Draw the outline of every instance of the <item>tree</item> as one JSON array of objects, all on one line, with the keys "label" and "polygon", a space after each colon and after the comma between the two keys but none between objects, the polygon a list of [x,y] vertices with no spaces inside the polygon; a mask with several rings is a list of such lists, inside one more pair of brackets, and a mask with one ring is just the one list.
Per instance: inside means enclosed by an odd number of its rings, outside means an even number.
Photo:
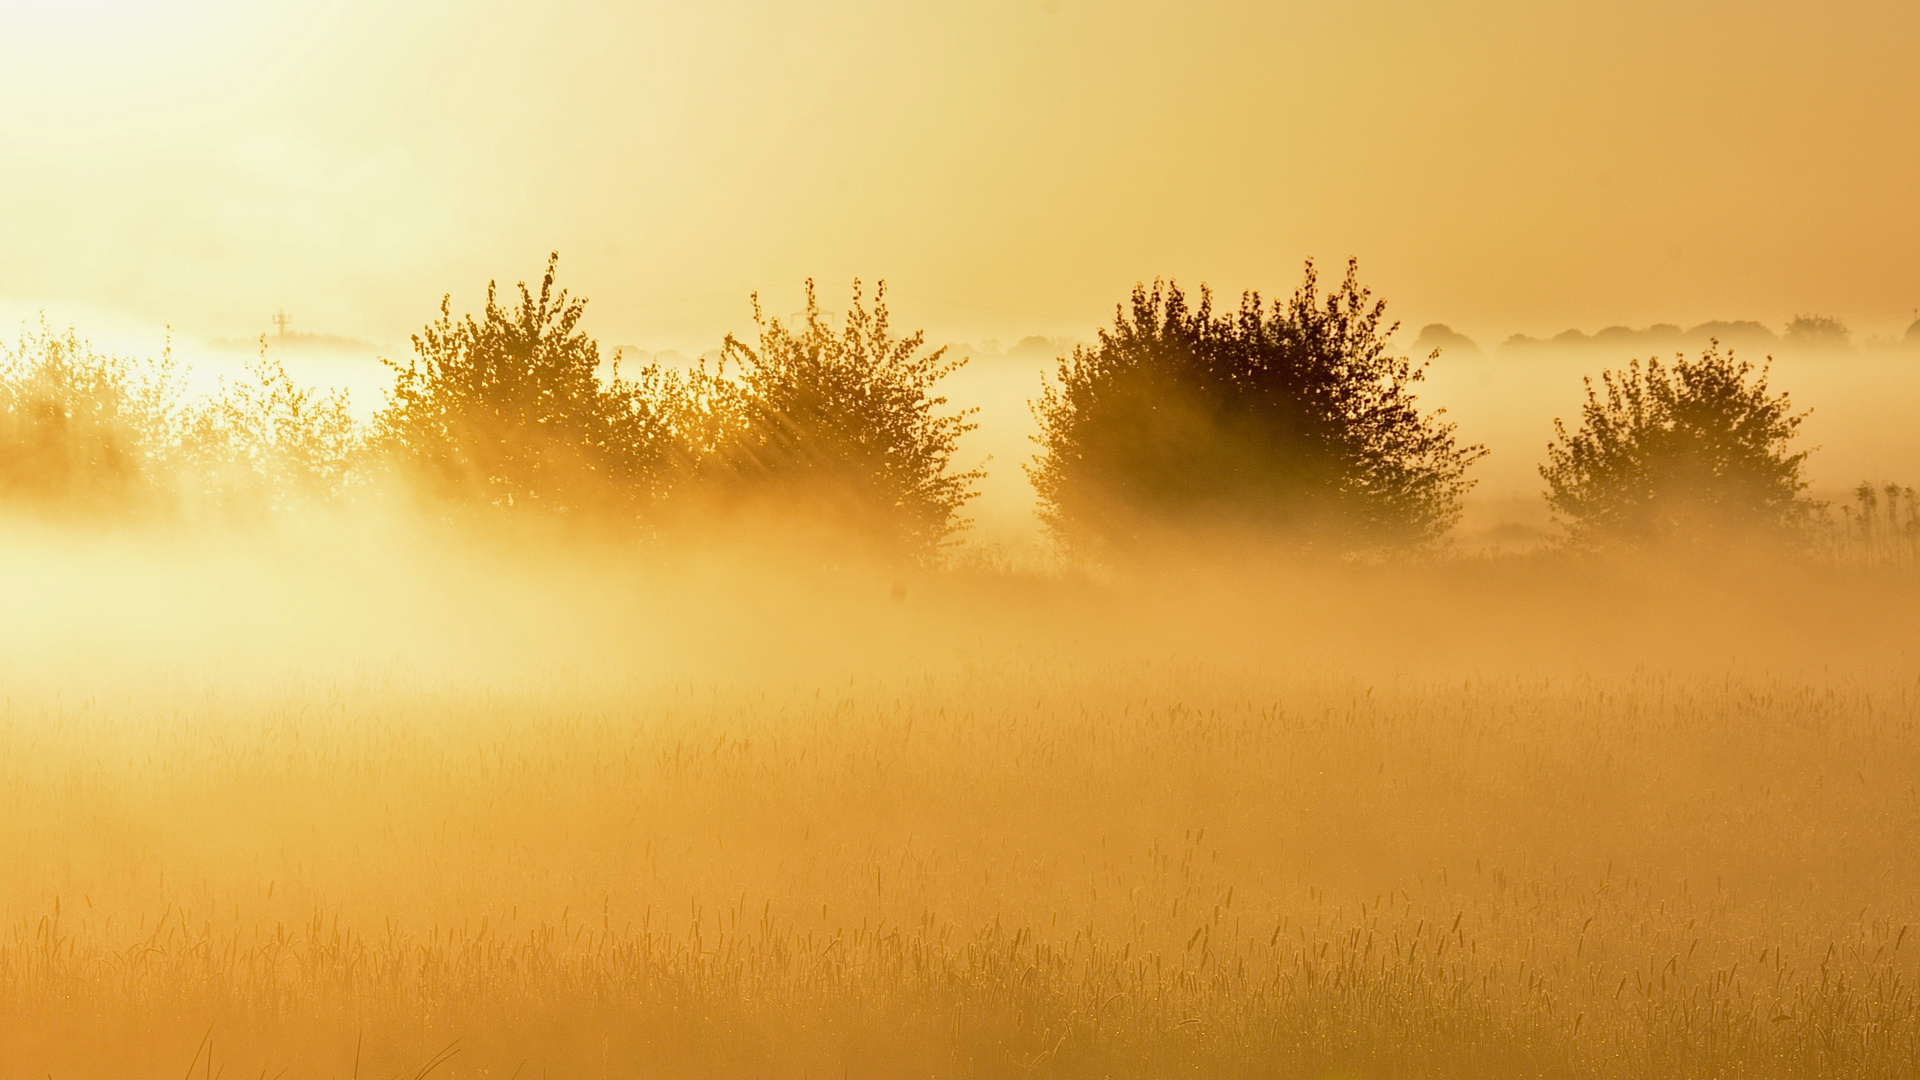
[{"label": "tree", "polygon": [[268,359],[264,336],[259,357],[247,365],[244,378],[222,383],[219,394],[188,411],[182,456],[197,476],[202,495],[231,511],[284,509],[333,501],[345,496],[362,450],[363,434],[352,417],[345,392],[318,393],[295,385],[280,362]]},{"label": "tree", "polygon": [[180,437],[182,386],[169,355],[150,363],[100,353],[70,330],[56,334],[43,320],[38,332],[23,331],[15,348],[0,347],[0,497],[52,511],[115,514],[156,509],[165,501]]},{"label": "tree", "polygon": [[1456,443],[1454,427],[1419,409],[1412,392],[1425,367],[1391,354],[1388,339],[1397,327],[1383,324],[1385,304],[1359,285],[1354,261],[1339,288],[1320,298],[1314,265],[1308,261],[1302,286],[1287,300],[1266,305],[1250,291],[1232,314],[1215,315],[1204,287],[1194,307],[1176,284],[1136,286],[1131,303],[1092,347],[1076,347],[1034,404],[1042,450],[1028,471],[1041,497],[1045,522],[1066,546],[1099,556],[1120,553],[1165,530],[1198,526],[1246,528],[1305,549],[1342,553],[1422,544],[1440,537],[1458,518],[1467,468],[1485,450]]},{"label": "tree", "polygon": [[1797,316],[1787,325],[1784,340],[1787,344],[1804,350],[1843,351],[1851,348],[1850,332],[1844,322],[1831,316],[1802,314]]},{"label": "tree", "polygon": [[1547,500],[1577,543],[1588,546],[1645,547],[1722,543],[1735,537],[1789,540],[1803,538],[1818,516],[1821,505],[1805,497],[1802,470],[1808,451],[1790,452],[1790,444],[1805,415],[1792,412],[1788,395],[1770,393],[1766,371],[1721,352],[1716,340],[1695,360],[1679,354],[1670,368],[1651,358],[1643,367],[1636,359],[1623,371],[1603,371],[1599,388],[1588,378],[1580,428],[1572,434],[1558,419],[1541,474],[1548,484]]},{"label": "tree", "polygon": [[732,513],[773,513],[823,529],[840,541],[854,540],[882,559],[917,561],[931,560],[966,523],[959,515],[982,471],[953,471],[953,460],[973,410],[947,411],[947,399],[934,393],[936,385],[965,362],[946,359],[944,348],[923,352],[924,333],[893,337],[882,282],[869,310],[856,279],[851,303],[837,332],[819,307],[812,280],[807,281],[804,324],[793,328],[766,316],[754,296],[755,345],[728,335],[715,371],[700,369],[689,378],[681,414],[707,493]]},{"label": "tree", "polygon": [[416,356],[396,372],[396,385],[376,422],[377,439],[403,466],[449,493],[473,495],[495,505],[535,507],[566,514],[630,514],[661,495],[677,459],[672,421],[655,391],[665,377],[654,367],[642,372],[639,382],[600,378],[598,344],[576,329],[586,302],[554,289],[557,254],[550,257],[537,297],[521,282],[519,302],[511,312],[501,306],[491,281],[482,318],[452,318],[449,298],[443,298],[440,317],[412,338]]}]

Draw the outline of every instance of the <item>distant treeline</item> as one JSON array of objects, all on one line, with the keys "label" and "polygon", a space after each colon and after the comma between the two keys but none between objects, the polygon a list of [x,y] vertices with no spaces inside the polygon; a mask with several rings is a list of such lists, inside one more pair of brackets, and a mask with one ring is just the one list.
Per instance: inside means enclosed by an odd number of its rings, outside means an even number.
[{"label": "distant treeline", "polygon": [[[648,361],[629,372],[578,329],[585,302],[556,287],[556,256],[535,289],[521,283],[509,305],[490,284],[482,313],[455,317],[448,301],[419,334],[372,423],[355,423],[344,396],[296,387],[262,341],[260,358],[208,399],[188,400],[172,364],[102,355],[70,331],[27,330],[0,361],[0,499],[20,510],[65,517],[230,518],[404,497],[439,517],[529,516],[650,540],[747,542],[837,559],[935,563],[969,525],[962,513],[985,472],[956,458],[972,419],[937,393],[940,382],[966,361],[891,328],[882,284],[869,299],[857,281],[841,315],[824,313],[809,282],[805,310],[788,323],[755,309],[755,337],[731,337],[694,365]],[[1425,363],[1394,354],[1384,304],[1361,285],[1351,261],[1341,282],[1323,292],[1313,264],[1285,300],[1247,293],[1229,310],[1167,281],[1138,286],[1097,341],[1058,357],[1055,343],[1030,338],[1014,348],[1057,355],[1057,369],[1034,388],[1039,451],[1027,466],[1048,531],[1069,557],[1115,565],[1201,537],[1234,536],[1310,557],[1351,558],[1436,550],[1458,518],[1481,447],[1459,443],[1452,425],[1416,400]],[[1578,424],[1560,424],[1540,474],[1570,544],[1591,549],[1809,545],[1830,516],[1805,494],[1805,452],[1792,446],[1801,417],[1758,369],[1709,343],[1694,356],[1636,361],[1591,380]],[[1902,517],[1897,490],[1887,494],[1897,531],[1915,532],[1911,494]],[[1788,333],[1819,336],[1824,322],[1802,318]],[[1421,342],[1446,347],[1444,327],[1427,327]]]},{"label": "distant treeline", "polygon": [[[1783,348],[1801,352],[1839,352],[1886,349],[1920,350],[1920,321],[1914,322],[1900,339],[1876,339],[1857,345],[1847,325],[1839,319],[1821,315],[1802,315],[1788,322],[1779,334],[1758,321],[1709,321],[1687,329],[1669,323],[1640,328],[1614,325],[1590,334],[1573,328],[1546,339],[1516,333],[1499,345],[1499,352],[1520,354],[1547,349],[1561,350],[1593,348],[1624,355],[1671,353],[1680,349],[1705,347],[1713,342],[1734,349],[1766,350]],[[1478,354],[1483,350],[1472,339],[1442,323],[1424,326],[1413,347],[1424,354],[1436,349],[1444,352]]]}]

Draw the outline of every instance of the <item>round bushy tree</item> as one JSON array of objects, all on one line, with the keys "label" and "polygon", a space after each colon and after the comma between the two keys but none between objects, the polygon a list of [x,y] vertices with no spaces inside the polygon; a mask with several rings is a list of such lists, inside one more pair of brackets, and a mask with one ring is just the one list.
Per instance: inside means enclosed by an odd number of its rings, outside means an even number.
[{"label": "round bushy tree", "polygon": [[756,343],[728,336],[716,371],[697,370],[688,382],[682,414],[701,460],[701,488],[733,513],[773,514],[788,523],[866,548],[866,555],[906,562],[931,560],[966,522],[958,515],[982,472],[953,470],[959,438],[973,428],[970,410],[948,410],[935,385],[965,362],[946,358],[944,349],[924,350],[924,334],[896,337],[891,332],[883,282],[868,309],[856,280],[850,305],[837,331],[822,312],[809,280],[803,322],[795,327],[765,316],[755,296]]},{"label": "round bushy tree", "polygon": [[1257,293],[1247,293],[1236,312],[1215,315],[1204,287],[1195,304],[1174,284],[1135,287],[1131,303],[1093,345],[1076,348],[1034,404],[1042,450],[1029,470],[1051,531],[1068,546],[1097,556],[1117,554],[1167,531],[1221,527],[1248,530],[1307,549],[1341,553],[1419,545],[1439,538],[1458,518],[1467,467],[1485,451],[1457,443],[1453,426],[1418,408],[1412,391],[1425,367],[1391,353],[1384,304],[1359,285],[1353,261],[1339,287],[1321,298],[1312,262],[1292,297],[1266,305]]},{"label": "round bushy tree", "polygon": [[510,311],[502,306],[490,281],[483,316],[455,319],[444,297],[440,317],[412,338],[416,356],[397,371],[396,384],[376,422],[377,439],[408,471],[451,494],[474,496],[498,505],[538,507],[562,513],[626,513],[659,495],[676,457],[672,418],[649,391],[657,371],[642,372],[641,383],[601,378],[598,344],[576,328],[586,303],[554,288],[557,255],[551,256],[537,296],[522,282],[518,304]]},{"label": "round bushy tree", "polygon": [[1695,360],[1681,354],[1670,367],[1655,359],[1631,362],[1624,371],[1603,371],[1598,388],[1588,378],[1580,428],[1572,433],[1558,419],[1541,473],[1548,486],[1546,498],[1576,543],[1588,546],[1664,547],[1702,543],[1717,544],[1735,538],[1785,540],[1803,539],[1819,516],[1820,504],[1806,497],[1802,470],[1808,451],[1791,451],[1791,442],[1805,414],[1794,414],[1787,394],[1770,392],[1766,371],[1721,352],[1716,341]]}]

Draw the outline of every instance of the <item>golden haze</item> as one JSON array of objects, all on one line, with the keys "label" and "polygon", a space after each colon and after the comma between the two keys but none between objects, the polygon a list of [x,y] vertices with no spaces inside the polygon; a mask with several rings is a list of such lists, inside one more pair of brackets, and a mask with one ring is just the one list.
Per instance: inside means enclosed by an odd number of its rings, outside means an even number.
[{"label": "golden haze", "polygon": [[1920,1032],[1916,1003],[1913,692],[1905,628],[1919,603],[1908,580],[1845,571],[1714,575],[1572,574],[1528,566],[1211,573],[1221,551],[1115,584],[946,573],[898,583],[858,568],[803,572],[712,552],[631,554],[524,535],[496,547],[436,526],[361,523],[272,538],[184,541],[12,528],[4,584],[22,603],[6,629],[6,886],[0,890],[0,1075],[172,1076],[187,1066],[296,1075],[816,1075],[1381,1075],[1909,1075]]},{"label": "golden haze", "polygon": [[1091,332],[1133,281],[1169,275],[1226,289],[1285,287],[1302,257],[1356,256],[1412,325],[1442,320],[1482,337],[1587,326],[1753,317],[1777,325],[1800,311],[1825,311],[1881,333],[1911,322],[1920,225],[1906,187],[1920,167],[1920,66],[1911,62],[1920,16],[1909,3],[1536,5],[1198,2],[1003,0],[961,5],[472,3],[253,5],[221,0],[15,0],[0,48],[0,148],[10,210],[0,228],[0,299],[86,303],[203,336],[252,334],[282,305],[317,329],[380,341],[402,340],[442,291],[515,271],[560,248],[605,340],[703,348],[743,320],[742,296],[803,278],[888,277],[903,315],[943,339]]},{"label": "golden haze", "polygon": [[[1838,314],[1865,340],[1844,351],[1781,347],[1773,378],[1803,408],[1813,494],[1842,501],[1920,476],[1920,353],[1891,341],[1915,318],[1920,10],[1910,3],[1574,5],[1146,2],[260,5],[217,0],[12,0],[0,16],[0,317],[53,313],[40,356],[69,321],[139,355],[159,354],[163,323],[211,408],[148,418],[188,464],[144,478],[122,440],[135,407],[101,389],[35,399],[12,356],[0,376],[0,488],[59,493],[73,474],[106,477],[82,513],[0,506],[0,1080],[82,1077],[1169,1077],[1905,1077],[1920,1071],[1920,689],[1914,667],[1916,504],[1910,487],[1868,519],[1827,515],[1812,558],[1741,549],[1600,559],[1554,549],[1536,472],[1554,417],[1576,417],[1582,378],[1652,349],[1494,348],[1509,332]],[[940,386],[976,414],[951,470],[986,469],[965,544],[911,570],[831,547],[817,510],[778,505],[738,530],[649,536],[430,498],[403,479],[361,476],[363,423],[444,290],[468,311],[482,282],[531,276],[556,246],[597,341],[698,355],[747,323],[749,290],[787,319],[811,274],[836,313],[853,276],[887,277],[896,320],[976,358]],[[1284,295],[1306,255],[1329,271],[1351,253],[1411,329],[1444,320],[1486,348],[1449,348],[1417,391],[1488,448],[1461,525],[1428,557],[1316,561],[1248,535],[1184,534],[1120,567],[1068,563],[1042,541],[1024,474],[1040,371],[1155,276]],[[236,360],[283,306],[310,339],[278,334],[255,370]],[[533,453],[509,463],[580,477],[593,459]],[[306,417],[287,442],[256,422],[276,408]]]}]

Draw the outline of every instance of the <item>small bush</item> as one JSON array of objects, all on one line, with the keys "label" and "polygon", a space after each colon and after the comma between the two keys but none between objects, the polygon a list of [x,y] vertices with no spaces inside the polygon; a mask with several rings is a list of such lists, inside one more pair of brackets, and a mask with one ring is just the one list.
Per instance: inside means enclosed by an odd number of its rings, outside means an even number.
[{"label": "small bush", "polygon": [[352,418],[344,392],[317,393],[295,385],[278,361],[268,359],[263,339],[260,358],[248,364],[244,378],[222,384],[220,394],[188,411],[184,457],[194,478],[198,496],[231,512],[271,511],[336,502],[346,496],[363,450],[364,436]]},{"label": "small bush", "polygon": [[43,321],[38,331],[24,330],[13,348],[0,345],[0,498],[45,512],[114,515],[161,509],[165,504],[172,463],[180,438],[182,386],[168,354],[158,361],[141,361],[100,353],[70,330],[56,333]]},{"label": "small bush", "polygon": [[1656,359],[1631,362],[1624,371],[1603,371],[1598,389],[1589,378],[1580,429],[1572,433],[1558,420],[1542,473],[1549,503],[1578,545],[1667,547],[1703,544],[1718,546],[1735,539],[1797,542],[1806,538],[1817,519],[1821,505],[1805,497],[1802,470],[1808,451],[1790,452],[1790,444],[1805,414],[1794,414],[1787,394],[1771,394],[1765,371],[1721,352],[1716,341],[1696,360],[1680,355],[1670,368]]},{"label": "small bush", "polygon": [[803,326],[791,327],[765,316],[755,296],[756,344],[728,335],[716,370],[694,371],[677,408],[681,429],[701,461],[702,495],[731,515],[769,513],[817,527],[837,543],[855,542],[877,557],[910,562],[931,560],[967,522],[958,515],[982,472],[953,470],[959,438],[972,428],[971,410],[949,411],[934,387],[965,361],[946,359],[944,348],[923,352],[924,334],[893,337],[882,282],[869,310],[857,282],[840,330],[830,327],[809,280]]}]

